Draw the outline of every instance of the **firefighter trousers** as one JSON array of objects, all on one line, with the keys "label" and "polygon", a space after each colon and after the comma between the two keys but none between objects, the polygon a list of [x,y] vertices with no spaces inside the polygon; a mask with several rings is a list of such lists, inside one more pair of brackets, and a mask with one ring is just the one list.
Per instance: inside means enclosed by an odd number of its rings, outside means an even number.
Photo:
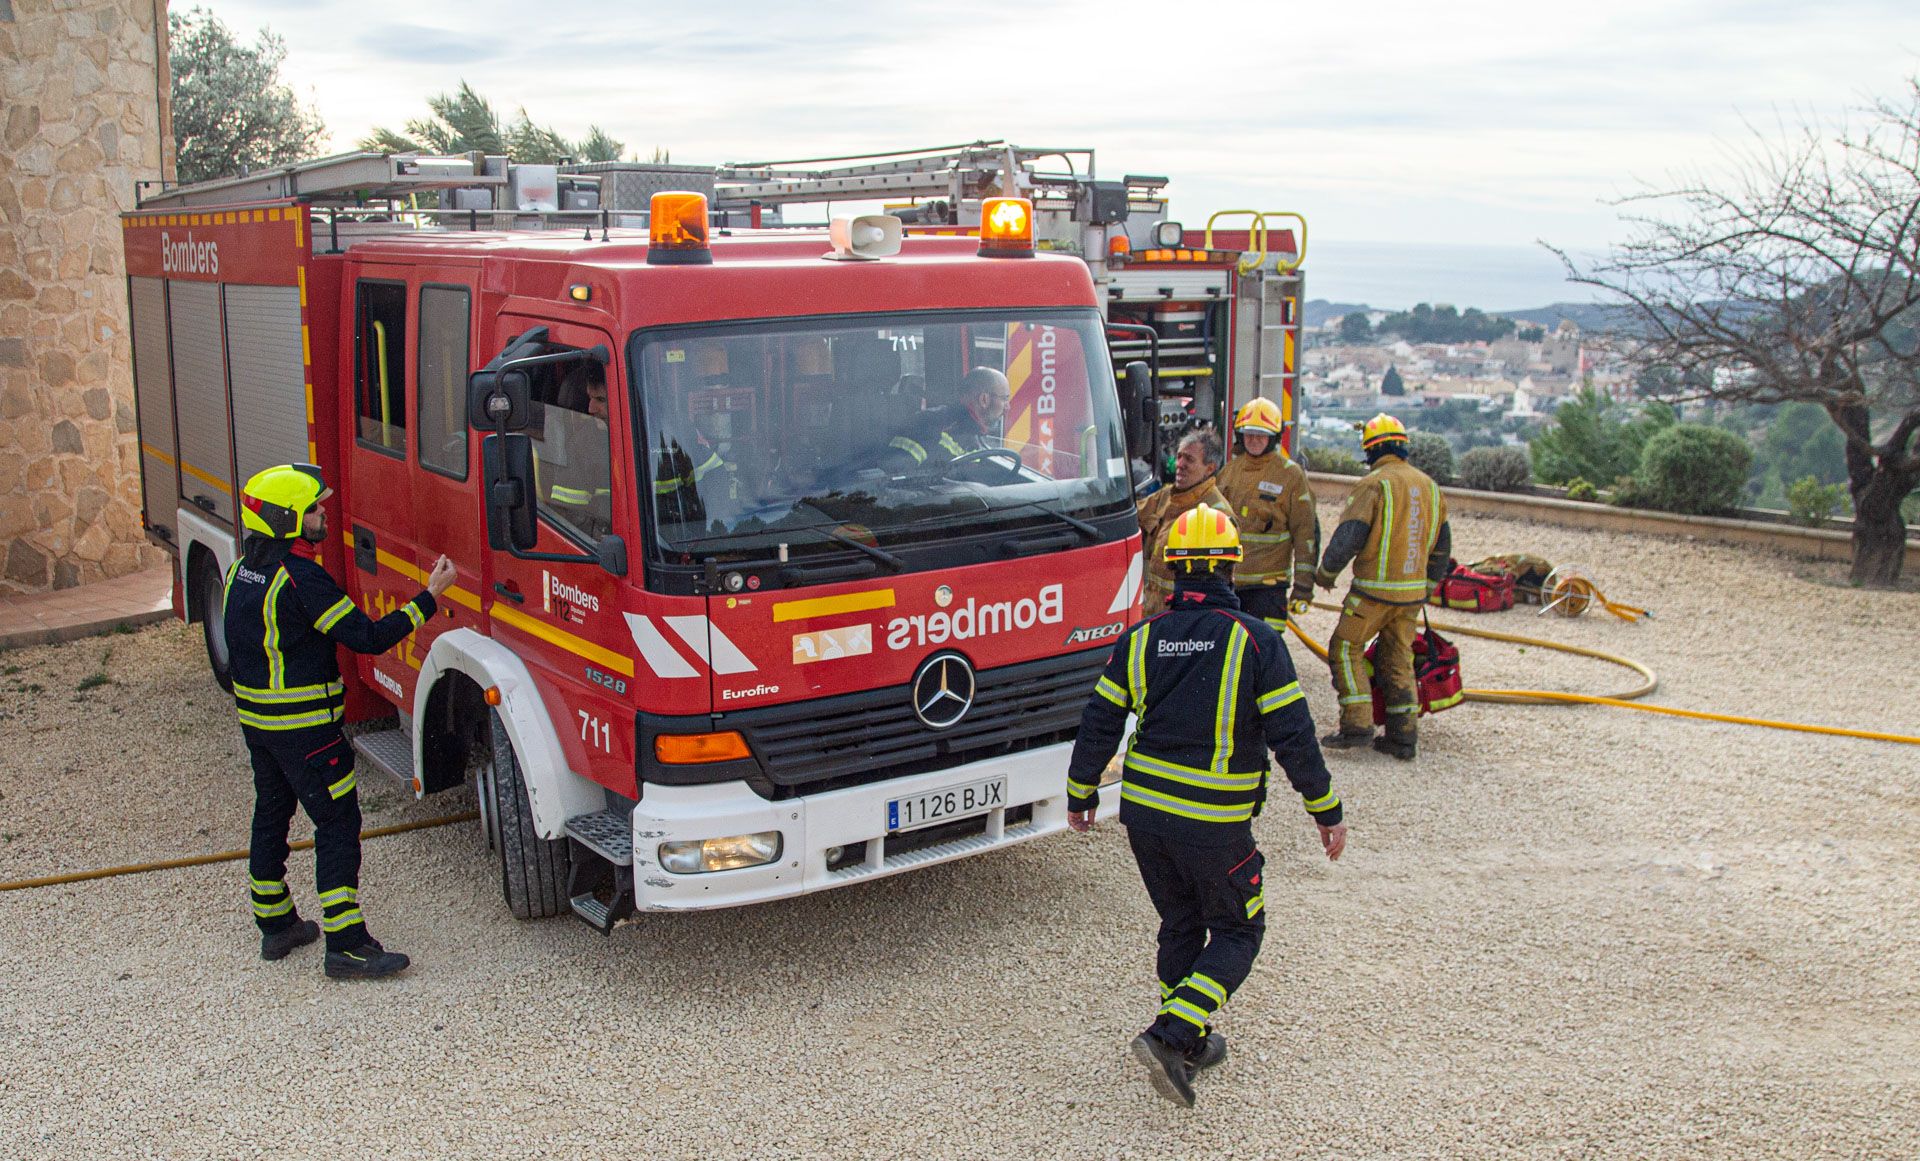
[{"label": "firefighter trousers", "polygon": [[1283,585],[1259,585],[1235,589],[1243,610],[1266,621],[1273,628],[1284,635],[1289,614],[1288,605],[1288,589]]},{"label": "firefighter trousers", "polygon": [[1161,1007],[1153,1029],[1163,1040],[1189,1051],[1206,1030],[1209,1020],[1249,975],[1265,934],[1263,856],[1249,837],[1230,846],[1199,846],[1129,827],[1129,840],[1148,894],[1160,917],[1157,966]]},{"label": "firefighter trousers", "polygon": [[[1413,666],[1412,643],[1421,611],[1421,605],[1400,606],[1377,601],[1351,591],[1343,604],[1341,616],[1328,644],[1332,683],[1338,695],[1341,729],[1345,732],[1372,731],[1373,723],[1370,673],[1377,672],[1383,692],[1388,735],[1412,739],[1417,732],[1418,695]],[[1371,671],[1364,650],[1377,638],[1378,642]]]},{"label": "firefighter trousers", "polygon": [[285,878],[289,850],[288,831],[296,809],[304,809],[314,826],[316,863],[315,884],[323,910],[321,925],[329,952],[353,950],[369,939],[357,900],[361,820],[353,751],[343,733],[336,727],[320,730],[301,730],[286,738],[243,727],[253,769],[256,799],[252,826],[249,871],[253,913],[262,932],[272,933],[293,924],[298,918]]}]

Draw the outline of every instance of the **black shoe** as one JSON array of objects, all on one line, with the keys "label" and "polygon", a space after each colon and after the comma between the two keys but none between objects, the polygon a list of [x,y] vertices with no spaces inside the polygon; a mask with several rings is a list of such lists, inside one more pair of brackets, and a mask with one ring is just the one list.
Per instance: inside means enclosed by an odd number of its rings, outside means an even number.
[{"label": "black shoe", "polygon": [[1320,743],[1322,747],[1336,749],[1352,749],[1361,748],[1373,743],[1374,735],[1371,729],[1363,731],[1342,730],[1322,737]]},{"label": "black shoe", "polygon": [[1149,1077],[1157,1093],[1188,1108],[1194,1107],[1195,1097],[1192,1082],[1194,1067],[1186,1055],[1176,1048],[1148,1032],[1143,1032],[1132,1040],[1131,1048],[1133,1056],[1148,1069]]},{"label": "black shoe", "polygon": [[1200,1041],[1188,1058],[1195,1075],[1204,1070],[1220,1064],[1227,1058],[1228,1052],[1226,1040],[1223,1034],[1210,1028]]},{"label": "black shoe", "polygon": [[319,925],[313,920],[297,920],[292,925],[274,932],[263,934],[260,955],[263,960],[276,961],[284,958],[293,951],[316,941],[320,935]]},{"label": "black shoe", "polygon": [[1401,761],[1412,761],[1416,756],[1416,742],[1414,738],[1384,736],[1371,742],[1374,749]]},{"label": "black shoe", "polygon": [[377,941],[370,940],[361,946],[341,952],[328,952],[325,958],[325,976],[335,979],[378,979],[395,974],[409,967],[410,959],[404,954],[386,951]]}]

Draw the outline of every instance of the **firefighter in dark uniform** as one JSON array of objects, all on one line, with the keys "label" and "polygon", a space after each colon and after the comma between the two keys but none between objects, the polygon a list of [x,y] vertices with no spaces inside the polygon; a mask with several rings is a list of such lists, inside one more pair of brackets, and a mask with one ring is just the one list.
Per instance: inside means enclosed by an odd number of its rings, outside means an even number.
[{"label": "firefighter in dark uniform", "polygon": [[[369,935],[357,900],[361,822],[352,749],[341,730],[344,694],[335,643],[362,653],[384,653],[413,632],[435,611],[435,600],[454,580],[454,566],[440,556],[422,594],[376,622],[360,611],[311,555],[328,531],[321,503],[330,493],[317,466],[301,464],[268,468],[249,479],[243,492],[244,552],[226,576],[224,621],[233,691],[254,774],[256,796],[249,867],[253,914],[262,933],[261,958],[275,961],[326,933],[325,975],[341,979],[383,977],[408,967],[408,956],[386,950]],[[300,919],[284,878],[289,851],[288,829],[296,807],[304,808],[315,827],[316,889],[323,909],[320,923]]]},{"label": "firefighter in dark uniform", "polygon": [[1255,845],[1250,821],[1265,804],[1269,748],[1302,798],[1329,859],[1339,859],[1347,839],[1340,800],[1333,792],[1302,691],[1280,637],[1265,621],[1241,610],[1230,581],[1230,564],[1242,556],[1237,531],[1226,513],[1203,504],[1180,515],[1168,536],[1164,554],[1177,573],[1169,611],[1139,623],[1120,640],[1083,714],[1068,773],[1069,825],[1087,831],[1095,820],[1102,773],[1119,743],[1129,712],[1139,719],[1124,759],[1120,815],[1148,893],[1159,915],[1159,1009],[1155,1021],[1131,1043],[1160,1094],[1191,1107],[1194,1074],[1225,1059],[1225,1040],[1209,1021],[1248,976],[1264,935],[1264,857]]},{"label": "firefighter in dark uniform", "polygon": [[909,431],[892,438],[882,464],[890,471],[898,473],[937,469],[970,452],[1001,446],[997,432],[1010,404],[1011,392],[1008,378],[996,369],[983,366],[971,369],[960,380],[957,404],[920,413]]}]

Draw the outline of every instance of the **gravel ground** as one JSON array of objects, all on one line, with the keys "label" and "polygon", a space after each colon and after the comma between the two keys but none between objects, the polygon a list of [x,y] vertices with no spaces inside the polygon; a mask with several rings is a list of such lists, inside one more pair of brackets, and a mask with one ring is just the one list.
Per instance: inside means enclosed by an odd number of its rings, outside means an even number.
[{"label": "gravel ground", "polygon": [[[800,900],[731,912],[645,918],[605,939],[573,921],[515,924],[488,874],[476,823],[368,843],[363,897],[377,935],[417,959],[410,974],[378,985],[324,981],[316,948],[274,965],[257,960],[239,863],[0,895],[0,1155],[9,1158],[289,1155],[510,1156],[1146,1156],[1915,1158],[1920,1146],[1920,757],[1909,747],[1678,720],[1609,709],[1467,706],[1427,721],[1415,765],[1369,753],[1331,758],[1353,825],[1348,857],[1329,867],[1298,810],[1283,803],[1256,823],[1269,853],[1271,932],[1254,976],[1223,1014],[1234,1050],[1189,1113],[1155,1099],[1123,1047],[1152,1010],[1151,915],[1117,826]],[[1920,595],[1852,591],[1818,566],[1721,546],[1466,518],[1455,522],[1460,558],[1520,549],[1586,565],[1608,595],[1655,609],[1655,621],[1536,618],[1530,610],[1452,619],[1629,653],[1660,672],[1658,703],[1920,735],[1913,660],[1920,645]],[[250,795],[237,729],[202,664],[197,629],[175,626],[0,655],[0,880],[243,846]],[[1467,684],[1606,692],[1633,678],[1589,660],[1464,639]],[[364,786],[370,826],[468,809],[464,792],[419,804],[372,780]],[[1335,717],[1323,668],[1296,647],[1317,719]],[[290,879],[310,912],[311,857],[297,854]],[[1323,640],[1333,615],[1316,611],[1306,623]]]}]

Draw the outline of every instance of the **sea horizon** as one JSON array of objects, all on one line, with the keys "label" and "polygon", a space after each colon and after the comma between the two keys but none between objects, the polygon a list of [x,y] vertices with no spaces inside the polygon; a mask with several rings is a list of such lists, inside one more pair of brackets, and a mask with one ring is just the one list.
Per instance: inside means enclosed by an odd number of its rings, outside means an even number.
[{"label": "sea horizon", "polygon": [[1418,304],[1451,304],[1462,310],[1472,307],[1491,313],[1533,309],[1561,302],[1584,303],[1606,301],[1594,288],[1567,281],[1558,257],[1539,246],[1317,240],[1310,237],[1304,268],[1304,299],[1364,305],[1377,310],[1406,310]]}]

